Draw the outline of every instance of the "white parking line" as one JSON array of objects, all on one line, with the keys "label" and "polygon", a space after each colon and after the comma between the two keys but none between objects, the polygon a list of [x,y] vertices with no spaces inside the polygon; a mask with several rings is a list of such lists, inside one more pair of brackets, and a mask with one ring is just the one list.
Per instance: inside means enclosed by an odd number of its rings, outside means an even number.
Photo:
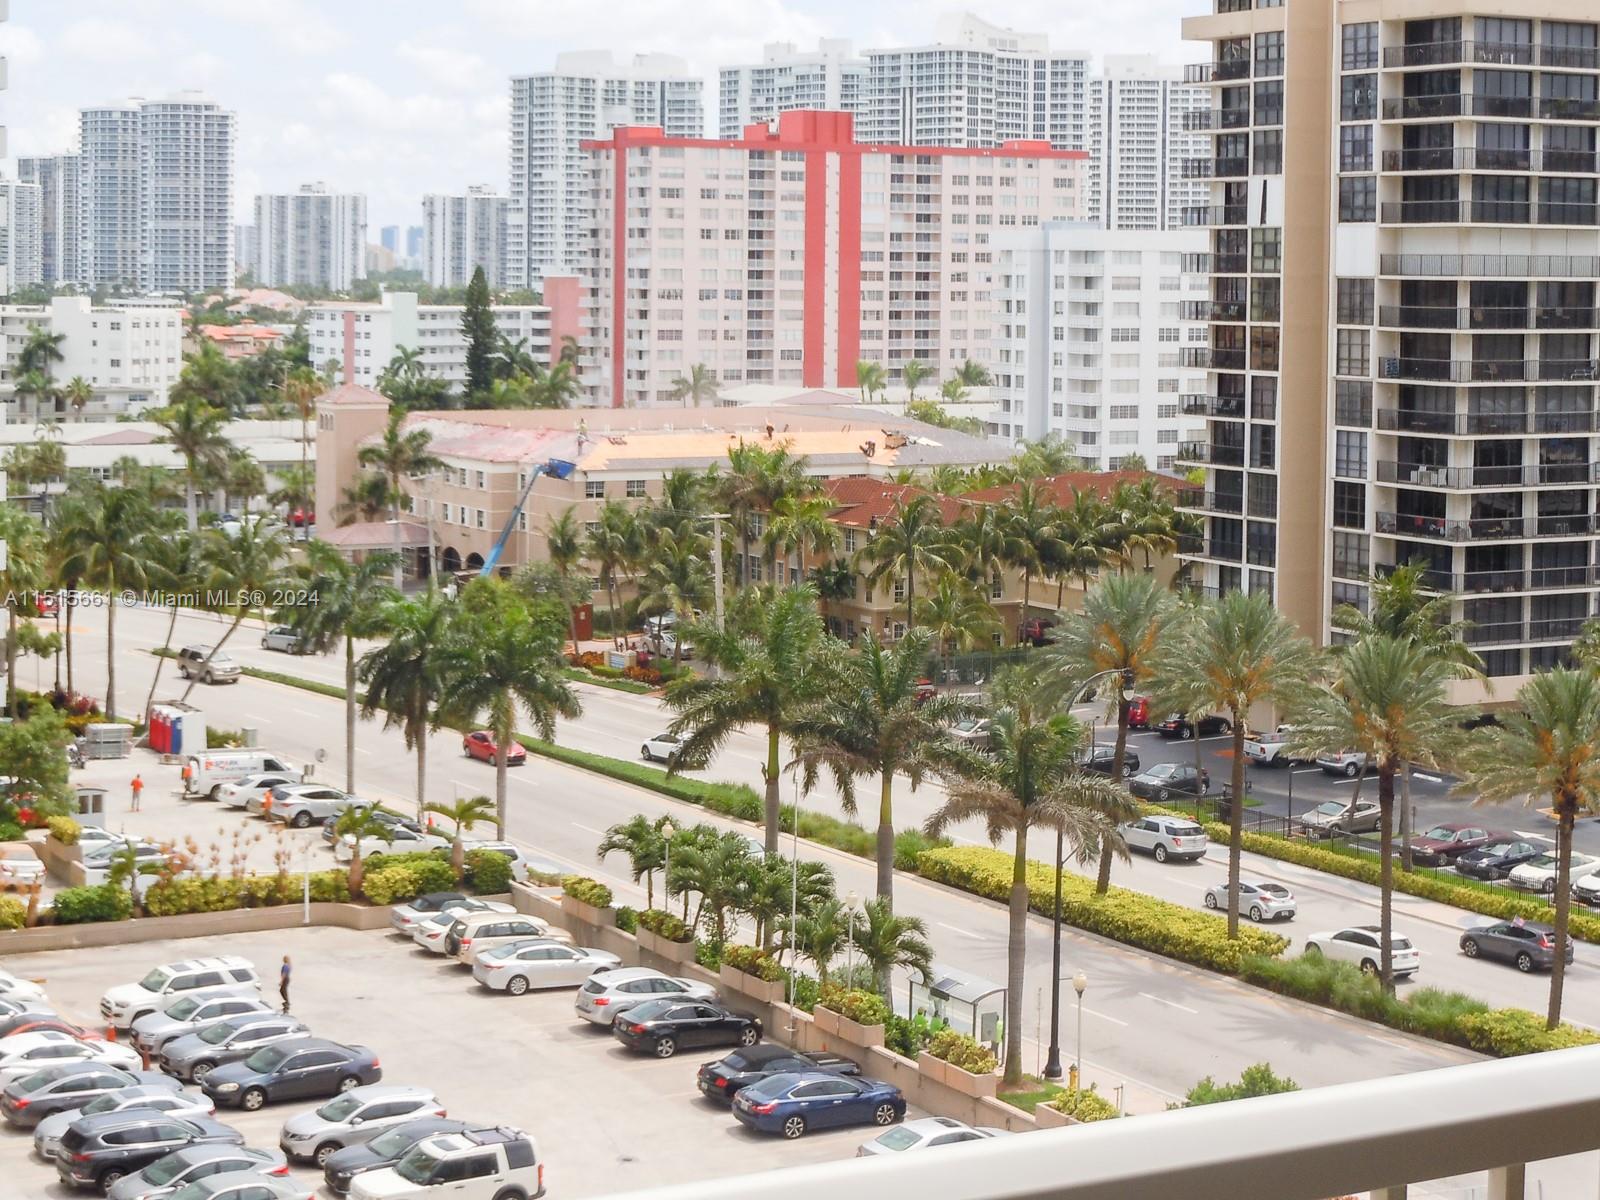
[{"label": "white parking line", "polygon": [[1154,1002],[1174,1008],[1183,1011],[1192,1015],[1199,1015],[1198,1010],[1193,1009],[1178,1003],[1144,992],[1140,992],[1139,995]]},{"label": "white parking line", "polygon": [[1083,1011],[1089,1015],[1116,1025],[1122,1027],[1128,1027],[1128,1022],[1116,1018],[1089,1008],[1084,1008]]},{"label": "white parking line", "polygon": [[1321,767],[1311,766],[1309,767],[1291,768],[1291,774],[1297,774],[1310,773],[1314,772],[1321,773]]},{"label": "white parking line", "polygon": [[942,922],[935,922],[940,927],[955,932],[976,940],[988,940],[984,935],[973,933],[972,931]]},{"label": "white parking line", "polygon": [[575,827],[587,832],[604,837],[605,831],[574,821],[570,823]]},{"label": "white parking line", "polygon": [[1441,777],[1413,770],[1412,775],[1413,779],[1422,780],[1431,783],[1439,783],[1443,782]]}]

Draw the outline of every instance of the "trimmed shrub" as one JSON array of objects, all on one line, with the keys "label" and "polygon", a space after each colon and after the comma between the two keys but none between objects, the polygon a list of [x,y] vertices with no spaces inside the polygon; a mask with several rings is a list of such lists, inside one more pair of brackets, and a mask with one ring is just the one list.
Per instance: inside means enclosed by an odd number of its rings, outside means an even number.
[{"label": "trimmed shrub", "polygon": [[722,947],[712,942],[701,941],[695,943],[694,960],[698,965],[715,973],[721,965],[721,955]]},{"label": "trimmed shrub", "polygon": [[244,742],[243,731],[217,728],[207,725],[206,730],[206,748],[211,749],[243,747]]},{"label": "trimmed shrub", "polygon": [[927,1049],[935,1035],[948,1027],[942,1020],[919,1011],[913,1018],[906,1018],[892,1013],[886,1026],[885,1043],[887,1048],[908,1058],[914,1058],[919,1051]]},{"label": "trimmed shrub", "polygon": [[108,884],[83,886],[64,889],[57,893],[52,906],[55,922],[59,924],[71,924],[126,920],[132,915],[132,898],[126,890]]},{"label": "trimmed shrub", "polygon": [[378,871],[394,867],[407,867],[421,863],[438,862],[449,863],[449,851],[442,849],[437,850],[404,852],[398,853],[377,852],[363,856],[363,867],[368,872]]},{"label": "trimmed shrub", "polygon": [[1545,1028],[1544,1019],[1529,1011],[1518,1009],[1500,1009],[1486,1012],[1466,1014],[1458,1024],[1468,1046],[1481,1052],[1503,1057],[1590,1045],[1600,1042],[1600,1035],[1565,1024],[1552,1031]]},{"label": "trimmed shrub", "polygon": [[637,926],[668,941],[679,943],[686,943],[692,940],[692,932],[683,920],[671,913],[657,909],[648,909],[638,914]]},{"label": "trimmed shrub", "polygon": [[765,982],[775,982],[785,979],[787,974],[785,968],[766,951],[758,947],[735,944],[729,944],[722,947],[721,964],[756,976]]},{"label": "trimmed shrub", "polygon": [[1188,1106],[1204,1105],[1300,1090],[1292,1079],[1276,1076],[1268,1063],[1262,1062],[1245,1068],[1238,1083],[1217,1084],[1209,1075],[1203,1078],[1186,1093],[1185,1102]]},{"label": "trimmed shrub", "polygon": [[491,850],[477,849],[468,852],[464,857],[465,883],[476,893],[493,895],[509,892],[512,879],[512,862],[504,855]]},{"label": "trimmed shrub", "polygon": [[1048,1106],[1082,1122],[1090,1122],[1117,1118],[1121,1116],[1114,1105],[1099,1095],[1092,1087],[1087,1090],[1068,1091],[1048,1102]]},{"label": "trimmed shrub", "polygon": [[992,1073],[996,1068],[998,1059],[990,1050],[969,1036],[945,1027],[932,1035],[926,1048],[929,1054],[970,1073],[980,1075]]},{"label": "trimmed shrub", "polygon": [[[25,839],[25,830],[23,824],[10,819],[0,818],[0,842],[19,841]],[[18,816],[26,821],[34,811],[26,808],[18,809]]]},{"label": "trimmed shrub", "polygon": [[80,824],[71,817],[61,816],[53,816],[48,818],[46,823],[50,836],[62,844],[68,846],[76,845],[79,841],[81,830]]},{"label": "trimmed shrub", "polygon": [[27,908],[23,902],[13,897],[0,897],[0,930],[13,930],[20,929],[25,925]]},{"label": "trimmed shrub", "polygon": [[894,841],[894,867],[898,870],[915,872],[917,856],[926,850],[947,847],[952,844],[949,838],[932,838],[920,830],[914,829],[905,829],[896,834]]},{"label": "trimmed shrub", "polygon": [[191,913],[223,911],[243,907],[246,892],[241,880],[218,878],[197,879],[173,879],[160,881],[148,887],[143,900],[145,911],[151,916],[167,916]]},{"label": "trimmed shrub", "polygon": [[816,1003],[858,1024],[865,1026],[886,1025],[891,1012],[888,1003],[879,994],[861,989],[845,989],[831,983],[820,989],[820,994]]},{"label": "trimmed shrub", "polygon": [[[1285,938],[1259,929],[1241,928],[1238,939],[1228,939],[1226,923],[1217,916],[1114,886],[1103,896],[1096,895],[1093,881],[1069,873],[1062,880],[1062,920],[1069,924],[1154,953],[1231,974],[1239,972],[1241,960],[1248,955],[1275,957],[1289,945]],[[920,875],[1002,903],[1009,900],[1014,861],[1008,852],[980,847],[955,847],[923,851],[916,860]],[[1054,869],[1033,860],[1028,864],[1027,879],[1031,908],[1048,916],[1054,909]]]},{"label": "trimmed shrub", "polygon": [[386,906],[407,901],[427,892],[453,890],[456,876],[448,861],[423,855],[412,861],[396,863],[391,859],[376,870],[370,870],[365,874],[362,885],[362,893],[373,905]]},{"label": "trimmed shrub", "polygon": [[615,909],[614,916],[614,922],[617,929],[630,934],[636,933],[638,926],[638,911],[628,906],[620,906]]},{"label": "trimmed shrub", "polygon": [[612,890],[607,886],[591,878],[575,875],[569,875],[562,878],[562,886],[566,895],[581,903],[597,908],[605,908],[610,906],[613,898]]}]

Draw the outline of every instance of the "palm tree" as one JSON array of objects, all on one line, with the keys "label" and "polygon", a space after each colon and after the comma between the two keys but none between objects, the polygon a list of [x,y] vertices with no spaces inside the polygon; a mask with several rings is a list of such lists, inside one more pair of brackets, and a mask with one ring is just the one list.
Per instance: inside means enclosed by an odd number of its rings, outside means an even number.
[{"label": "palm tree", "polygon": [[845,812],[856,813],[855,780],[877,776],[880,786],[876,847],[878,896],[892,906],[894,850],[893,787],[896,776],[905,775],[914,790],[948,744],[947,726],[968,713],[971,706],[951,693],[919,698],[918,683],[928,659],[933,636],[929,630],[913,628],[895,644],[887,647],[869,630],[858,653],[848,653],[836,644],[829,647],[822,670],[828,686],[818,705],[795,723],[795,736],[806,787],[812,786],[818,767],[826,767],[837,784]]},{"label": "palm tree", "polygon": [[61,394],[71,407],[75,416],[81,421],[83,410],[95,395],[93,384],[81,376],[75,376],[62,387]]},{"label": "palm tree", "polygon": [[750,877],[759,865],[743,836],[732,831],[713,837],[692,840],[673,856],[668,887],[681,894],[692,891],[699,895],[692,926],[708,928],[718,948],[726,943],[728,915],[737,909],[741,898],[748,889]]},{"label": "palm tree", "polygon": [[967,651],[979,644],[988,644],[1001,633],[1001,623],[984,589],[959,576],[947,574],[941,577],[932,590],[917,599],[914,615],[917,624],[932,631],[940,653],[945,654],[953,649]]},{"label": "palm tree", "polygon": [[1161,490],[1154,478],[1146,478],[1135,483],[1121,482],[1114,488],[1109,499],[1109,507],[1115,515],[1116,539],[1118,556],[1125,570],[1132,567],[1132,554],[1136,551],[1142,554],[1144,569],[1150,569],[1152,556],[1170,555],[1176,548],[1176,512],[1167,494]]},{"label": "palm tree", "polygon": [[860,915],[847,911],[842,901],[837,898],[828,898],[803,910],[798,910],[793,921],[782,919],[779,924],[784,937],[782,949],[793,952],[813,963],[817,968],[819,984],[826,986],[831,965],[859,927]]},{"label": "palm tree", "polygon": [[[280,582],[282,565],[287,553],[287,540],[284,532],[259,521],[242,522],[237,533],[231,535],[210,529],[196,542],[199,580],[205,591],[226,597],[218,611],[231,611],[233,619],[194,674],[180,699],[186,700],[198,681],[205,676],[212,660],[252,612],[263,611],[263,598]],[[319,605],[306,606],[314,611]]]},{"label": "palm tree", "polygon": [[961,364],[956,377],[962,385],[969,388],[986,387],[991,386],[993,381],[990,372],[980,363],[974,360],[966,359]]},{"label": "palm tree", "polygon": [[267,488],[265,472],[251,453],[236,446],[229,446],[212,476],[212,483],[221,494],[220,510],[228,511],[230,497],[242,500],[244,512],[249,513],[252,499],[263,494]]},{"label": "palm tree", "polygon": [[186,515],[188,532],[195,533],[198,526],[196,501],[201,478],[216,471],[223,462],[229,444],[222,432],[227,420],[226,410],[216,406],[194,391],[175,397],[169,406],[153,414],[153,420],[164,432],[159,440],[173,446],[184,462]]},{"label": "palm tree", "polygon": [[587,533],[584,555],[597,566],[601,582],[606,591],[611,630],[614,637],[621,627],[619,611],[619,577],[635,555],[638,538],[638,525],[635,513],[619,501],[611,500],[602,505],[594,528]]},{"label": "palm tree", "polygon": [[[378,582],[385,564],[369,560],[349,572],[348,587],[340,586],[334,595],[359,610],[353,628],[382,631],[387,639],[363,655],[356,667],[356,676],[366,687],[361,713],[369,719],[378,711],[385,713],[385,728],[399,725],[408,748],[415,754],[418,814],[425,810],[427,732],[435,726],[432,713],[443,692],[437,650],[446,640],[454,606],[432,587],[412,597],[381,595],[389,590]],[[353,766],[353,720],[347,707],[347,762]],[[347,694],[353,701],[354,685],[347,672]],[[323,632],[330,637],[337,636],[330,621]]]},{"label": "palm tree", "polygon": [[1296,754],[1327,754],[1350,750],[1364,753],[1376,772],[1380,810],[1381,975],[1384,988],[1393,991],[1391,936],[1392,921],[1395,776],[1410,761],[1436,766],[1453,758],[1462,738],[1458,711],[1447,702],[1448,683],[1454,676],[1453,670],[1416,643],[1382,634],[1366,636],[1337,655],[1335,678],[1310,691],[1290,709],[1293,728],[1286,748]]},{"label": "palm tree", "polygon": [[1036,479],[1056,476],[1076,470],[1081,466],[1072,445],[1053,433],[1038,441],[1025,441],[1021,443],[1022,449],[1013,461],[1018,475],[1024,479]]},{"label": "palm tree", "polygon": [[[641,582],[640,611],[647,615],[673,614],[679,622],[688,625],[697,609],[709,602],[713,594],[713,581],[703,536],[692,532],[680,539],[664,529],[660,534],[651,561]],[[682,639],[675,639],[675,664],[681,664]]]},{"label": "palm tree", "polygon": [[1114,560],[1125,550],[1112,511],[1090,491],[1076,491],[1071,504],[1058,510],[1055,540],[1046,547],[1042,566],[1045,572],[1055,576],[1057,581],[1057,609],[1063,606],[1064,589],[1068,578],[1077,578],[1085,591],[1108,560]]},{"label": "palm tree", "polygon": [[1052,714],[1041,690],[1014,675],[995,683],[996,704],[990,708],[990,753],[964,753],[954,760],[945,802],[927,819],[926,830],[937,837],[950,826],[972,818],[983,822],[992,843],[1011,837],[1014,861],[1009,903],[1007,1006],[1005,1021],[1005,1084],[1021,1082],[1027,917],[1030,903],[1028,884],[1028,834],[1034,828],[1055,831],[1078,860],[1086,861],[1115,831],[1102,808],[1120,802],[1121,787],[1106,776],[1080,772],[1077,760],[1087,732],[1067,714]]},{"label": "palm tree", "polygon": [[808,474],[809,459],[791,453],[787,442],[769,447],[741,442],[728,450],[728,469],[721,477],[720,496],[741,530],[740,582],[749,582],[751,525],[755,514],[771,512],[782,498],[789,496],[806,496],[815,492],[818,484]]},{"label": "palm tree", "polygon": [[496,837],[505,838],[508,749],[515,737],[518,710],[526,714],[543,740],[553,740],[557,716],[578,717],[582,706],[563,673],[562,630],[531,612],[508,584],[495,578],[473,579],[457,603],[459,610],[438,652],[447,716],[471,720],[484,713],[496,743]]},{"label": "palm tree", "polygon": [[34,326],[17,356],[12,375],[16,381],[15,390],[20,398],[30,396],[40,400],[53,400],[57,393],[52,379],[54,365],[65,360],[61,347],[66,339],[65,333],[54,333],[44,326]]},{"label": "palm tree", "polygon": [[387,477],[374,472],[364,472],[357,477],[356,481],[343,489],[341,502],[335,506],[334,519],[343,525],[353,521],[372,522],[379,520],[391,506],[393,498]]},{"label": "palm tree", "polygon": [[808,911],[834,896],[834,879],[832,871],[823,863],[812,861],[791,862],[778,855],[771,855],[754,861],[753,869],[746,873],[743,890],[736,900],[736,909],[754,922],[754,944],[770,951],[780,926],[786,924],[793,908],[794,913]]},{"label": "palm tree", "polygon": [[[314,478],[308,462],[308,453],[310,441],[309,421],[315,413],[317,400],[324,391],[321,378],[308,364],[294,369],[285,378],[281,388],[284,396],[301,420],[301,444],[300,479]],[[309,507],[309,487],[306,495],[301,501],[305,507]]]},{"label": "palm tree", "polygon": [[962,403],[967,397],[967,388],[957,375],[944,381],[940,389],[941,399],[946,403]]},{"label": "palm tree", "polygon": [[[547,555],[565,584],[570,584],[575,570],[583,561],[583,542],[574,507],[569,505],[561,514],[551,517],[546,527]],[[576,606],[568,604],[568,611],[573,655],[579,653]]]},{"label": "palm tree", "polygon": [[143,546],[155,520],[146,497],[140,491],[95,484],[83,491],[80,504],[72,506],[60,535],[71,562],[62,569],[88,586],[105,593],[107,613],[107,687],[105,708],[108,719],[116,719],[115,684],[115,617],[120,593],[125,589],[142,590],[148,585],[148,557]]},{"label": "palm tree", "polygon": [[563,358],[548,369],[536,363],[531,376],[530,403],[531,408],[549,410],[570,408],[582,394],[583,389],[573,362]]},{"label": "palm tree", "polygon": [[892,970],[904,967],[927,978],[932,966],[932,952],[926,922],[920,918],[895,915],[888,897],[879,896],[865,902],[862,917],[855,930],[855,950],[871,969],[878,992],[888,999]]},{"label": "palm tree", "polygon": [[[279,486],[268,493],[266,498],[270,506],[283,509],[286,522],[292,520],[293,513],[298,509],[303,513],[310,512],[315,486],[315,469],[292,465],[278,472]],[[309,521],[301,526],[301,537],[309,537]]]},{"label": "palm tree", "polygon": [[488,797],[480,795],[464,799],[457,799],[449,803],[428,803],[423,808],[424,812],[441,816],[452,823],[451,863],[458,881],[464,876],[464,837],[467,831],[481,824],[494,820],[495,805]]},{"label": "palm tree", "polygon": [[863,403],[869,403],[874,395],[882,393],[887,387],[887,376],[884,367],[880,364],[861,359],[856,365],[857,386],[860,390]]},{"label": "palm tree", "polygon": [[1520,690],[1518,709],[1501,715],[1501,724],[1481,729],[1462,757],[1463,789],[1476,791],[1479,803],[1520,798],[1531,804],[1536,796],[1549,795],[1557,821],[1557,875],[1555,891],[1555,940],[1546,1028],[1556,1030],[1561,1017],[1571,903],[1570,880],[1574,824],[1579,816],[1600,812],[1600,760],[1594,749],[1600,742],[1600,679],[1590,670],[1559,669],[1534,675]]},{"label": "palm tree", "polygon": [[1029,620],[1031,605],[1031,585],[1034,578],[1050,569],[1063,557],[1064,547],[1060,537],[1060,511],[1049,488],[1038,479],[1026,479],[1019,484],[1016,495],[1006,514],[1007,556],[1011,564],[1021,570],[1023,578],[1023,599],[1020,618],[1024,624]]},{"label": "palm tree", "polygon": [[917,388],[935,374],[924,361],[909,357],[901,364],[901,381],[907,392],[908,402],[915,402]]},{"label": "palm tree", "polygon": [[[1041,658],[1046,676],[1054,680],[1064,700],[1074,698],[1095,676],[1110,676],[1108,682],[1114,685],[1116,732],[1112,779],[1124,778],[1131,690],[1152,678],[1162,643],[1168,637],[1177,609],[1176,600],[1148,575],[1107,576],[1085,594],[1082,610],[1064,614]],[[1097,891],[1103,895],[1109,886],[1112,858],[1110,848],[1100,856]]]},{"label": "palm tree", "polygon": [[353,843],[348,878],[348,889],[352,896],[359,895],[364,874],[362,843],[364,839],[377,838],[392,844],[395,830],[391,823],[380,818],[375,806],[369,804],[348,806],[336,819],[334,830],[336,837],[350,837]]},{"label": "palm tree", "polygon": [[1232,801],[1230,811],[1228,937],[1238,937],[1240,869],[1246,764],[1243,747],[1249,714],[1259,704],[1280,704],[1306,685],[1317,663],[1311,643],[1296,635],[1293,624],[1278,613],[1266,592],[1232,592],[1201,604],[1166,643],[1158,660],[1154,691],[1159,701],[1166,686],[1186,687],[1191,680],[1201,685],[1184,696],[1192,721],[1206,711],[1226,711],[1231,723],[1232,753]]},{"label": "palm tree", "polygon": [[215,343],[205,339],[195,352],[185,357],[183,368],[170,393],[173,404],[180,404],[192,397],[208,405],[232,414],[242,408],[237,369]]},{"label": "palm tree", "polygon": [[932,578],[952,568],[952,558],[938,503],[931,495],[917,494],[908,499],[898,498],[888,519],[872,533],[868,542],[858,553],[858,560],[871,565],[865,576],[873,586],[886,576],[897,582],[904,580],[908,627],[914,623],[916,577]]},{"label": "palm tree", "polygon": [[665,840],[660,830],[667,817],[661,817],[654,822],[642,815],[636,815],[627,822],[615,824],[608,828],[597,848],[597,860],[603,862],[611,853],[622,853],[628,857],[634,882],[644,881],[646,888],[646,908],[654,908],[653,893],[654,872],[663,868],[665,856]]},{"label": "palm tree", "polygon": [[700,407],[703,401],[715,400],[720,386],[714,371],[698,362],[691,367],[688,376],[679,376],[671,382],[671,399],[681,402],[687,401],[690,407]]},{"label": "palm tree", "polygon": [[431,436],[426,429],[415,429],[408,431],[403,428],[404,412],[397,408],[391,411],[384,433],[378,443],[359,447],[357,458],[359,465],[380,472],[387,481],[393,526],[393,586],[397,589],[402,586],[404,557],[401,544],[400,507],[404,495],[403,484],[404,479],[438,470],[444,464],[428,449]]},{"label": "palm tree", "polygon": [[41,526],[21,508],[10,505],[0,505],[0,541],[7,546],[4,569],[0,571],[0,586],[8,596],[17,598],[7,603],[6,666],[6,713],[12,717],[16,717],[16,654],[18,646],[18,615],[24,608],[23,598],[43,590],[45,583],[45,540]]},{"label": "palm tree", "polygon": [[763,765],[765,849],[771,854],[779,849],[781,738],[793,735],[795,723],[820,693],[826,677],[819,669],[819,652],[825,640],[815,590],[807,585],[776,592],[749,590],[740,593],[725,629],[701,628],[695,630],[703,661],[716,668],[717,677],[684,677],[672,682],[665,701],[677,714],[668,729],[684,739],[670,770],[704,766],[738,728],[753,724],[765,727],[768,754]]},{"label": "palm tree", "polygon": [[787,495],[779,498],[773,506],[763,538],[763,544],[769,565],[769,575],[776,584],[782,580],[775,572],[778,553],[796,555],[799,566],[803,567],[808,550],[812,555],[831,554],[837,549],[841,539],[840,528],[829,519],[835,505],[827,497]]},{"label": "palm tree", "polygon": [[[146,538],[147,582],[153,591],[167,593],[170,599],[169,622],[161,653],[156,662],[151,685],[143,710],[147,715],[154,700],[167,656],[171,653],[171,646],[180,609],[181,595],[190,590],[195,567],[195,545],[193,536],[184,531],[172,529],[165,533]],[[157,522],[152,531],[157,533],[166,521],[166,514],[157,513]]]}]

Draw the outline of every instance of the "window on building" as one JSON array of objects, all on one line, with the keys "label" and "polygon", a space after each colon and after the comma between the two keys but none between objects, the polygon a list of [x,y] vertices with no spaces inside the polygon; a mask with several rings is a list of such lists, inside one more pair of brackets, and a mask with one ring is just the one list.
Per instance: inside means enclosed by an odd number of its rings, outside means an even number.
[{"label": "window on building", "polygon": [[1367,121],[1377,118],[1377,75],[1344,76],[1340,83],[1340,119],[1346,121]]},{"label": "window on building", "polygon": [[1340,170],[1348,172],[1372,171],[1374,167],[1373,146],[1373,126],[1366,124],[1340,126]]},{"label": "window on building", "polygon": [[1336,453],[1335,474],[1346,478],[1365,479],[1367,474],[1367,438],[1365,433],[1346,430],[1336,430]]},{"label": "window on building", "polygon": [[1353,325],[1372,325],[1374,318],[1374,280],[1370,278],[1338,278],[1336,286],[1336,320],[1338,324]]},{"label": "window on building", "polygon": [[1258,175],[1274,175],[1282,173],[1282,131],[1277,129],[1258,130],[1253,133],[1252,172]]},{"label": "window on building", "polygon": [[601,480],[585,480],[585,499],[592,500],[605,499],[605,482]]},{"label": "window on building", "polygon": [[1335,530],[1331,537],[1332,547],[1333,575],[1348,579],[1357,580],[1366,578],[1370,572],[1369,541],[1365,533],[1343,532]]},{"label": "window on building", "polygon": [[1281,229],[1274,227],[1258,227],[1250,230],[1251,244],[1251,272],[1276,273],[1281,271]]},{"label": "window on building", "polygon": [[1376,220],[1376,179],[1372,176],[1343,177],[1339,181],[1339,221],[1347,223],[1372,222]]},{"label": "window on building", "polygon": [[1336,332],[1336,374],[1347,376],[1366,376],[1370,374],[1370,329],[1339,328]]},{"label": "window on building", "polygon": [[1377,22],[1362,22],[1343,26],[1341,33],[1341,66],[1343,70],[1364,70],[1378,66],[1378,46],[1379,28]]},{"label": "window on building", "polygon": [[643,499],[646,495],[646,480],[627,480],[625,486],[625,496],[630,499]]},{"label": "window on building", "polygon": [[1283,75],[1284,71],[1284,34],[1281,30],[1255,34],[1254,45],[1254,75],[1259,77]]},{"label": "window on building", "polygon": [[1333,487],[1333,524],[1338,527],[1350,529],[1365,529],[1365,487],[1359,483],[1343,481],[1335,481]]}]

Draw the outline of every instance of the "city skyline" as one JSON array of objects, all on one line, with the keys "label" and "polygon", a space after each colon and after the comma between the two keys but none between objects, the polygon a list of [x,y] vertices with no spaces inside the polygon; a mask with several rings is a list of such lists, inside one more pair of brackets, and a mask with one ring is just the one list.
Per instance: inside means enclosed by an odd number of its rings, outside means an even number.
[{"label": "city skyline", "polygon": [[[159,97],[183,88],[199,89],[239,116],[234,220],[249,223],[256,194],[287,192],[312,179],[368,196],[372,237],[384,224],[419,225],[424,193],[462,191],[471,182],[506,186],[510,77],[550,69],[558,52],[609,47],[620,59],[651,52],[682,55],[706,85],[707,131],[716,130],[716,70],[726,64],[758,61],[765,42],[790,41],[812,47],[820,37],[851,39],[858,51],[877,46],[917,46],[937,41],[941,16],[967,11],[960,5],[932,10],[898,0],[875,6],[868,17],[838,0],[767,0],[757,5],[696,4],[692,24],[671,6],[640,6],[620,19],[567,0],[539,4],[536,28],[528,4],[467,0],[454,23],[431,21],[432,9],[420,3],[359,0],[328,11],[297,1],[264,12],[183,0],[184,19],[140,20],[154,0],[117,4],[91,0],[60,8],[19,0],[0,32],[0,50],[10,61],[8,173],[19,156],[53,154],[73,149],[78,110],[133,96]],[[1047,35],[1052,46],[1100,58],[1135,48],[1176,64],[1194,56],[1179,40],[1179,18],[1196,7],[1187,0],[1151,0],[1114,12],[1063,13],[1036,0],[1009,0],[983,6],[980,16],[1000,26]]]}]

